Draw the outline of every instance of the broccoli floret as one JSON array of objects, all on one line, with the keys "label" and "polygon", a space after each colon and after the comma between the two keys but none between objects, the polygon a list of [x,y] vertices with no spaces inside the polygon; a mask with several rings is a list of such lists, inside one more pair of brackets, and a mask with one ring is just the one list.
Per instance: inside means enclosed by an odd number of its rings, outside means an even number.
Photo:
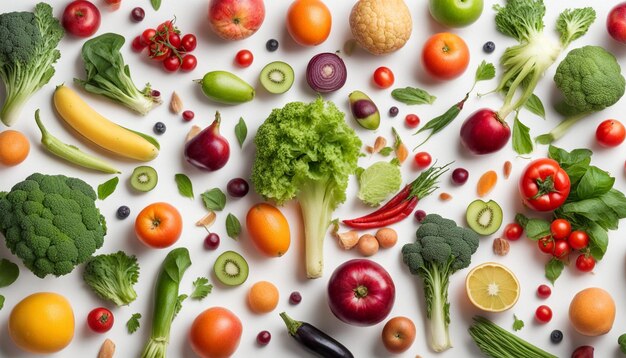
[{"label": "broccoli floret", "polygon": [[31,175],[23,181],[14,185],[11,191],[0,197],[0,231],[5,237],[5,244],[13,254],[22,259],[23,263],[38,277],[42,278],[49,274],[60,276],[71,272],[75,266],[88,260],[95,251],[103,245],[106,228],[104,218],[95,205],[96,195],[91,186],[79,179],[58,175],[47,175],[35,173]]},{"label": "broccoli floret", "polygon": [[139,275],[139,266],[135,256],[129,256],[121,250],[116,253],[95,256],[87,262],[83,275],[84,280],[93,290],[97,295],[104,299],[110,300],[119,306],[127,305],[136,299],[137,295],[132,285],[137,283]]},{"label": "broccoli floret", "polygon": [[53,65],[60,57],[60,53],[56,48],[64,33],[59,21],[53,17],[51,6],[45,3],[38,3],[34,12],[12,12],[0,14],[0,73],[0,77],[5,84],[7,95],[0,114],[0,118],[5,125],[10,126],[18,119],[22,107],[32,94],[48,83],[55,72]]},{"label": "broccoli floret", "polygon": [[451,347],[448,329],[450,320],[449,315],[448,289],[449,277],[457,271],[467,267],[471,262],[471,257],[477,250],[479,243],[479,236],[473,231],[466,228],[458,227],[453,220],[443,218],[436,214],[428,214],[416,232],[417,240],[413,243],[404,245],[402,249],[403,261],[408,267],[411,274],[421,276],[423,280],[430,334],[430,344],[433,350],[439,352]]}]

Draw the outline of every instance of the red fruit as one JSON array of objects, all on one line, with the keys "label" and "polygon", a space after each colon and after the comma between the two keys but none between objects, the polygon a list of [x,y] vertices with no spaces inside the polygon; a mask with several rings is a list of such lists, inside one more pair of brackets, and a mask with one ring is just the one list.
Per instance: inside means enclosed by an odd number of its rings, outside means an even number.
[{"label": "red fruit", "polygon": [[185,159],[191,164],[200,169],[211,171],[217,170],[221,168],[228,162],[230,151],[228,142],[224,137],[220,135],[219,128],[221,119],[218,111],[216,113],[216,118],[213,123],[195,136],[186,143],[184,153]]},{"label": "red fruit", "polygon": [[541,298],[548,298],[551,294],[551,288],[548,286],[544,284],[541,285],[537,287],[537,295]]},{"label": "red fruit", "polygon": [[569,246],[573,249],[577,250],[581,250],[587,247],[589,243],[589,238],[587,233],[583,231],[579,230],[577,230],[570,233],[567,239]]},{"label": "red fruit", "polygon": [[211,0],[209,4],[208,18],[211,29],[221,38],[227,40],[239,40],[247,38],[256,32],[263,23],[265,15],[265,9],[263,0]]},{"label": "red fruit", "polygon": [[552,316],[552,311],[549,306],[544,305],[542,305],[537,308],[535,315],[536,319],[541,323],[547,323],[551,320]]},{"label": "red fruit", "polygon": [[568,256],[571,250],[570,246],[566,240],[556,240],[554,244],[554,248],[553,255],[556,258],[560,259],[564,258]]},{"label": "red fruit", "polygon": [[89,327],[95,332],[99,333],[103,333],[109,331],[112,327],[114,323],[114,317],[111,311],[103,307],[99,307],[94,309],[88,314],[87,321]]},{"label": "red fruit", "polygon": [[617,41],[624,43],[626,43],[626,2],[622,2],[614,7],[608,14],[606,24],[607,30],[610,36]]},{"label": "red fruit", "polygon": [[88,37],[93,35],[99,28],[101,20],[101,16],[97,7],[92,3],[86,0],[77,0],[71,2],[65,7],[62,18],[62,24],[66,31],[78,37]]},{"label": "red fruit", "polygon": [[509,140],[511,133],[509,126],[504,121],[500,119],[497,113],[490,109],[485,108],[477,111],[472,114],[468,118],[463,124],[460,131],[461,141],[465,147],[473,153],[481,155],[495,152],[503,148]]},{"label": "red fruit", "polygon": [[577,269],[583,272],[589,272],[593,270],[595,266],[596,262],[595,262],[594,258],[587,254],[582,254],[580,255],[579,255],[576,261],[576,265]]},{"label": "red fruit", "polygon": [[187,34],[182,37],[180,50],[181,49],[186,52],[190,52],[194,50],[196,48],[197,44],[197,40],[194,34]]},{"label": "red fruit", "polygon": [[545,237],[537,241],[539,249],[543,252],[547,254],[551,254],[551,256],[554,252],[555,243],[552,237],[548,236]]}]

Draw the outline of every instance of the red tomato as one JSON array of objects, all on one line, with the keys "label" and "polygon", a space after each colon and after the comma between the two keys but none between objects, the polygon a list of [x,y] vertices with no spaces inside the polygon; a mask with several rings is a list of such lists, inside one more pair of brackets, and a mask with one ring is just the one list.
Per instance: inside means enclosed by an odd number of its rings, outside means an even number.
[{"label": "red tomato", "polygon": [[625,140],[626,136],[626,129],[622,123],[613,119],[609,119],[604,121],[597,127],[596,134],[596,138],[599,144],[606,147],[614,147],[619,145]]},{"label": "red tomato", "polygon": [[554,243],[554,247],[553,256],[556,258],[561,259],[567,257],[569,254],[571,249],[567,241],[565,240],[556,240]]},{"label": "red tomato", "polygon": [[182,217],[175,207],[167,203],[162,202],[158,202],[146,206],[137,216],[135,222],[135,232],[138,239],[148,246],[154,248],[165,248],[170,246],[178,240],[182,232]]},{"label": "red tomato", "polygon": [[144,45],[141,39],[141,36],[136,36],[133,40],[131,46],[134,52],[141,52],[141,51],[148,46]]},{"label": "red tomato", "polygon": [[99,333],[103,333],[109,331],[112,327],[114,323],[114,317],[111,311],[103,307],[99,307],[94,309],[88,314],[87,321],[89,327],[95,332]]},{"label": "red tomato", "polygon": [[547,254],[553,254],[554,250],[555,243],[552,237],[551,236],[547,236],[537,241],[539,249],[543,252]]},{"label": "red tomato", "polygon": [[538,297],[543,298],[548,298],[551,294],[551,288],[548,286],[544,284],[543,284],[539,286],[538,285],[537,292]]},{"label": "red tomato", "polygon": [[556,219],[551,223],[550,228],[551,233],[554,239],[566,239],[570,235],[571,229],[571,224],[567,220],[563,219]]},{"label": "red tomato", "polygon": [[193,51],[196,47],[197,45],[197,40],[194,34],[187,34],[182,37],[181,43],[181,47],[184,51],[189,52]]},{"label": "red tomato", "polygon": [[523,203],[530,208],[539,211],[551,211],[556,209],[564,203],[570,191],[570,180],[568,175],[559,165],[555,160],[545,158],[532,161],[525,169],[520,179],[519,188]]},{"label": "red tomato", "polygon": [[425,44],[422,51],[422,61],[426,71],[434,77],[444,80],[449,80],[459,76],[468,68],[470,54],[467,46],[464,40],[455,34],[449,33],[438,33],[429,38]]},{"label": "red tomato", "polygon": [[579,230],[578,230],[571,232],[567,239],[569,246],[573,249],[577,250],[581,250],[587,247],[589,243],[589,238],[587,233],[583,231]]},{"label": "red tomato", "polygon": [[181,60],[178,56],[174,55],[167,58],[163,61],[163,66],[166,71],[171,72],[176,72],[181,66]]},{"label": "red tomato", "polygon": [[541,323],[548,323],[552,318],[552,311],[549,306],[543,305],[542,305],[537,308],[535,315],[536,319]]},{"label": "red tomato", "polygon": [[176,49],[180,47],[182,42],[181,37],[177,34],[172,32],[172,33],[169,34],[168,39],[170,45]]},{"label": "red tomato", "polygon": [[241,67],[245,67],[243,68],[249,67],[252,63],[254,58],[252,53],[248,50],[240,50],[236,55],[235,60],[236,64]]},{"label": "red tomato", "polygon": [[373,75],[373,79],[375,84],[379,87],[383,89],[388,88],[392,86],[395,80],[394,74],[389,68],[385,67],[380,67],[375,70]]},{"label": "red tomato", "polygon": [[413,114],[409,114],[405,116],[405,121],[406,125],[410,128],[414,128],[418,126],[420,122],[420,118],[417,115]]},{"label": "red tomato", "polygon": [[504,231],[504,235],[507,239],[512,241],[517,240],[522,236],[523,230],[522,226],[516,223],[510,223],[505,227]]},{"label": "red tomato", "polygon": [[184,55],[182,59],[181,70],[187,72],[191,71],[196,68],[197,64],[197,60],[195,56],[190,54],[186,54],[188,55]]},{"label": "red tomato", "polygon": [[576,265],[577,269],[583,272],[589,272],[593,270],[595,266],[595,261],[593,257],[588,254],[583,254],[579,255],[576,261]]},{"label": "red tomato", "polygon": [[156,30],[154,29],[145,29],[141,35],[141,42],[146,46],[150,45],[153,41],[156,35]]},{"label": "red tomato", "polygon": [[199,357],[231,357],[235,352],[239,344],[242,332],[242,324],[238,317],[229,310],[221,307],[213,307],[204,311],[197,316],[193,322],[189,334],[189,339],[193,350]]},{"label": "red tomato", "polygon": [[161,34],[169,33],[173,33],[177,32],[177,28],[175,26],[173,21],[169,20],[167,20],[159,25],[157,28],[157,32]]},{"label": "red tomato", "polygon": [[152,43],[149,47],[149,57],[157,61],[162,61],[169,57],[171,53],[171,49],[162,43]]},{"label": "red tomato", "polygon": [[419,152],[415,155],[414,159],[416,164],[418,168],[422,169],[427,167],[431,164],[432,160],[432,158],[430,154],[426,152]]}]

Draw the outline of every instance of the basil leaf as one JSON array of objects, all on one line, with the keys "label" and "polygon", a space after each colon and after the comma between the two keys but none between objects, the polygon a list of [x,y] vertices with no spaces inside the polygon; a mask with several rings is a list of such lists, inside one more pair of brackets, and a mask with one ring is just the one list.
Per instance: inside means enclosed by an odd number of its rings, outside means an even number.
[{"label": "basil leaf", "polygon": [[14,263],[6,259],[2,258],[0,261],[0,287],[5,287],[10,285],[16,281],[19,276],[19,267]]},{"label": "basil leaf", "polygon": [[542,102],[540,98],[534,94],[532,94],[530,98],[525,102],[524,107],[532,113],[537,115],[543,119],[545,119],[545,109]]},{"label": "basil leaf", "polygon": [[244,120],[240,117],[239,121],[235,127],[235,133],[240,147],[243,147],[243,144],[247,136],[247,126]]},{"label": "basil leaf", "polygon": [[385,156],[389,156],[394,151],[392,147],[384,147],[378,152],[382,155]]},{"label": "basil leaf", "polygon": [[578,200],[582,200],[599,196],[604,194],[611,190],[616,179],[612,177],[608,173],[594,166],[590,166],[577,185],[576,192]]},{"label": "basil leaf", "polygon": [[391,94],[394,99],[398,101],[409,105],[428,104],[432,104],[436,99],[436,97],[431,95],[426,91],[422,89],[413,87],[407,87],[403,88],[394,89]]},{"label": "basil leaf", "polygon": [[564,268],[564,263],[556,258],[552,258],[545,266],[545,277],[554,285],[555,282],[561,274]]},{"label": "basil leaf", "polygon": [[119,182],[119,177],[115,177],[99,185],[97,189],[98,195],[98,199],[100,200],[104,200],[114,192]]},{"label": "basil leaf", "polygon": [[483,60],[476,70],[475,78],[475,82],[493,79],[496,75],[496,71],[494,65]]},{"label": "basil leaf", "polygon": [[560,148],[550,145],[548,152],[548,157],[558,162],[560,166],[567,170],[567,167],[574,165],[579,165],[588,166],[591,161],[591,155],[594,153],[588,149],[576,149],[571,152],[568,152]]},{"label": "basil leaf", "polygon": [[589,246],[590,252],[593,257],[597,261],[601,260],[606,252],[608,247],[608,242],[609,240],[607,231],[605,230],[599,225],[597,223],[591,222],[586,231],[589,237]]},{"label": "basil leaf", "polygon": [[215,211],[220,211],[224,209],[226,202],[226,197],[224,193],[218,188],[214,188],[207,191],[202,194],[201,195],[204,204],[207,209]]},{"label": "basil leaf", "polygon": [[159,10],[159,9],[161,5],[161,0],[151,0],[151,4],[154,10]]},{"label": "basil leaf", "polygon": [[515,221],[523,227],[527,237],[532,240],[536,241],[542,238],[551,234],[550,229],[550,222],[545,220],[537,219],[530,219],[521,214],[516,214]]},{"label": "basil leaf", "polygon": [[226,227],[227,235],[233,239],[237,240],[239,235],[241,231],[241,225],[237,217],[230,213],[229,213],[226,219]]},{"label": "basil leaf", "polygon": [[514,150],[520,155],[532,153],[533,149],[533,143],[529,133],[530,133],[530,129],[520,121],[516,115],[514,122],[513,133],[513,137],[512,142]]},{"label": "basil leaf", "polygon": [[182,196],[187,197],[193,199],[194,197],[193,188],[191,180],[184,174],[180,173],[179,173],[175,175],[175,179],[178,189],[179,192]]}]

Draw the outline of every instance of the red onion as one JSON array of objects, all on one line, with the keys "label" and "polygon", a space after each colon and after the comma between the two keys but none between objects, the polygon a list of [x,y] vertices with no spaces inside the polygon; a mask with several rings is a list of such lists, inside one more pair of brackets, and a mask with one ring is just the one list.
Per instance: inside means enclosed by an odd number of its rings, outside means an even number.
[{"label": "red onion", "polygon": [[313,57],[310,61],[307,67],[306,77],[309,85],[313,90],[322,93],[332,92],[338,90],[345,84],[347,77],[347,71],[344,62],[340,57],[333,53],[322,53]]}]

